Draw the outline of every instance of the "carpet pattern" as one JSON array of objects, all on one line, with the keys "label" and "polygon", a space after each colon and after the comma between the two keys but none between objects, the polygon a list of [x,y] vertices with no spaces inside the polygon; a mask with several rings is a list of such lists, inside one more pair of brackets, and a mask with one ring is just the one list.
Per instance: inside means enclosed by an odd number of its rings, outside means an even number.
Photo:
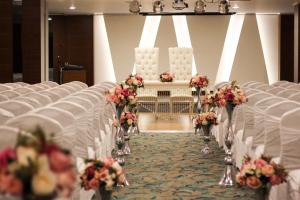
[{"label": "carpet pattern", "polygon": [[203,145],[202,139],[199,135],[195,135],[191,133],[151,133],[132,137],[131,142],[132,154],[126,160],[126,164],[125,169],[130,186],[125,188],[121,188],[113,193],[113,199],[124,200],[134,199],[141,200],[190,200],[194,199],[209,200],[233,200],[237,199],[246,200],[254,199],[252,191],[235,187],[227,188],[219,186],[218,182],[223,172],[224,168],[223,160],[224,156],[224,152],[220,150],[215,142],[211,142],[210,146],[214,149],[214,154],[208,157],[204,157],[199,153]]}]

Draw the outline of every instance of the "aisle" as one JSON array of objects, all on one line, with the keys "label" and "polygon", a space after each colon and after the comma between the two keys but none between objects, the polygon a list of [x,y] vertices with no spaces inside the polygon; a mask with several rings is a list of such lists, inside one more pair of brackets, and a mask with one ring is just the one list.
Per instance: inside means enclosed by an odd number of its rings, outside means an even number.
[{"label": "aisle", "polygon": [[179,199],[198,199],[217,200],[221,199],[228,200],[239,199],[248,200],[253,199],[249,193],[244,190],[236,188],[224,188],[217,185],[224,168],[223,165],[223,159],[224,153],[217,148],[216,144],[212,142],[212,146],[216,149],[214,155],[208,159],[202,157],[199,153],[202,145],[202,141],[199,135],[184,133],[156,133],[154,134],[147,134],[140,136],[135,136],[131,141],[131,145],[133,153],[127,160],[126,170],[128,179],[131,185],[127,188],[124,188],[114,193],[114,199],[137,199],[141,200],[160,199],[164,200]]}]

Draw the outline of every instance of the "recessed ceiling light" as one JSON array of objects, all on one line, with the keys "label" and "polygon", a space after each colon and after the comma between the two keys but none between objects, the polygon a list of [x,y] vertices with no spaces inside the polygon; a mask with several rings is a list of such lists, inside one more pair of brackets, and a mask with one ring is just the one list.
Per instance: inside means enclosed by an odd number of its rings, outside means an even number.
[{"label": "recessed ceiling light", "polygon": [[68,8],[71,10],[75,10],[77,8],[73,5],[72,5]]},{"label": "recessed ceiling light", "polygon": [[231,7],[234,9],[239,9],[239,7],[236,3],[234,6]]},{"label": "recessed ceiling light", "polygon": [[52,18],[50,17],[48,17],[48,21],[52,21]]}]

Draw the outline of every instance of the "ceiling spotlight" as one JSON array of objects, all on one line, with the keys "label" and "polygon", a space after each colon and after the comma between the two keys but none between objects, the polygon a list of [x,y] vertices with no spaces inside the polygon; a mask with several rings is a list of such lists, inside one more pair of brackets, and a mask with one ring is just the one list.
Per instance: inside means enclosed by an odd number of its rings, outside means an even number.
[{"label": "ceiling spotlight", "polygon": [[77,8],[73,5],[72,5],[68,8],[71,10],[75,10]]},{"label": "ceiling spotlight", "polygon": [[137,0],[132,0],[129,4],[129,10],[131,13],[138,14],[140,12],[140,8],[142,7],[139,1]]},{"label": "ceiling spotlight", "polygon": [[165,6],[162,1],[163,0],[155,0],[153,3],[153,12],[155,13],[159,13],[163,11],[163,7]]},{"label": "ceiling spotlight", "polygon": [[172,4],[172,7],[176,10],[182,10],[186,8],[188,8],[188,3],[187,3],[183,0],[174,0]]},{"label": "ceiling spotlight", "polygon": [[206,5],[203,0],[197,0],[195,4],[195,10],[194,8],[195,13],[199,14],[204,13],[205,13],[205,9]]},{"label": "ceiling spotlight", "polygon": [[230,5],[228,0],[221,0],[219,4],[219,12],[222,14],[228,14],[229,13],[229,9]]}]

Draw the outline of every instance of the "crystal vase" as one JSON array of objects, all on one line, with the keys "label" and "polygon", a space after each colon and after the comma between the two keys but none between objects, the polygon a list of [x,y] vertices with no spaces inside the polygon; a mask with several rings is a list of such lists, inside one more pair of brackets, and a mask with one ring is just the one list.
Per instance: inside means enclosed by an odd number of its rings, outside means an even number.
[{"label": "crystal vase", "polygon": [[205,145],[205,147],[201,150],[202,154],[207,155],[212,154],[213,152],[213,150],[209,147],[209,143],[211,139],[211,125],[202,125],[201,127],[204,135],[203,138]]},{"label": "crystal vase", "polygon": [[131,131],[133,127],[131,126],[129,127],[122,127],[122,128],[124,132],[124,142],[123,151],[124,155],[130,155],[131,153],[130,144],[129,146],[130,136],[130,131]]},{"label": "crystal vase", "polygon": [[105,190],[105,188],[101,187],[99,189],[95,191],[95,194],[93,200],[111,200],[112,198],[112,191]]},{"label": "crystal vase", "polygon": [[232,153],[232,147],[234,139],[234,135],[232,127],[232,117],[235,106],[232,104],[228,104],[226,105],[226,109],[228,116],[228,125],[226,130],[225,141],[226,151],[226,155],[224,159],[225,167],[225,171],[223,176],[219,183],[219,185],[228,186],[233,186],[234,184],[234,179],[235,181],[234,174],[233,162]]},{"label": "crystal vase", "polygon": [[124,165],[125,163],[125,161],[123,149],[125,141],[124,140],[124,133],[121,127],[119,127],[117,131],[116,138],[116,143],[117,149],[115,154],[115,158],[114,158],[120,165]]},{"label": "crystal vase", "polygon": [[200,87],[196,87],[197,97],[197,105],[196,110],[197,108],[197,113],[201,113],[202,108],[201,99],[201,92],[202,92]]},{"label": "crystal vase", "polygon": [[125,105],[116,105],[116,116],[119,121],[121,117],[121,115],[125,107]]}]

